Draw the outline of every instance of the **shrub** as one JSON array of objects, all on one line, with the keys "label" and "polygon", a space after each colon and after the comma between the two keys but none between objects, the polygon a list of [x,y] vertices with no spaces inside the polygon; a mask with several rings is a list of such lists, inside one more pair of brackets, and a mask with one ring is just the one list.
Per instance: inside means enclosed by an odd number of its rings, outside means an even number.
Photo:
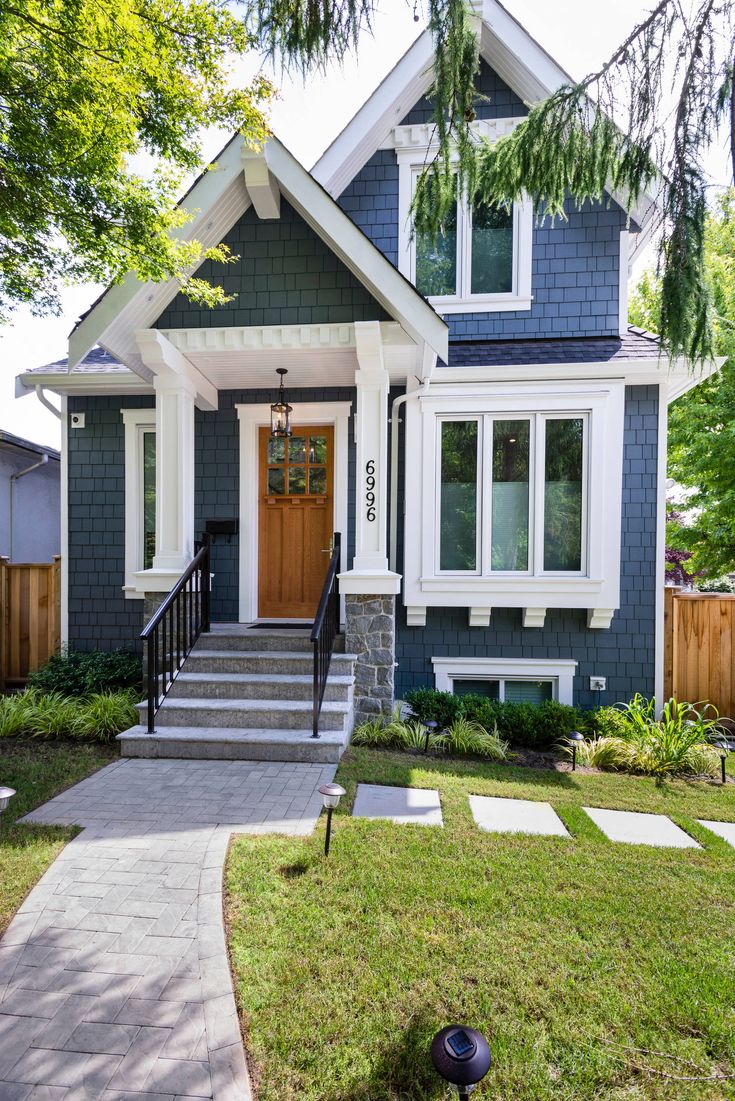
[{"label": "shrub", "polygon": [[117,734],[139,722],[135,705],[139,694],[130,689],[121,692],[106,692],[94,693],[82,701],[75,701],[77,712],[73,728],[73,734],[78,737],[110,742]]},{"label": "shrub", "polygon": [[415,718],[422,723],[436,721],[440,730],[451,725],[460,713],[460,706],[462,697],[458,697],[448,692],[441,692],[431,688],[420,688],[409,691],[406,696],[406,700]]},{"label": "shrub", "polygon": [[85,698],[67,697],[58,692],[42,693],[33,687],[20,693],[0,698],[0,737],[20,736],[49,739],[56,738],[74,738],[110,741],[114,736],[137,722],[137,713],[134,706],[138,695],[135,691],[93,693]]},{"label": "shrub", "polygon": [[[600,735],[577,745],[576,752],[578,763],[605,770],[615,770],[628,771],[632,770],[632,760],[631,745],[624,739],[614,736]],[[571,744],[567,744],[561,748],[571,759],[573,752]]]},{"label": "shrub", "polygon": [[60,693],[65,696],[86,696],[92,693],[108,692],[129,689],[140,689],[142,682],[142,662],[139,656],[129,651],[119,649],[112,651],[95,650],[86,652],[69,650],[52,656],[42,668],[31,675],[28,682],[29,686],[45,693]]},{"label": "shrub", "polygon": [[628,731],[628,726],[625,716],[619,707],[608,706],[600,708],[592,714],[590,725],[593,735],[604,738],[615,737],[624,737]]},{"label": "shrub", "polygon": [[482,726],[461,715],[447,730],[445,736],[445,747],[448,752],[463,755],[474,755],[496,761],[505,761],[509,759],[508,744],[499,737],[496,727],[490,733]]}]

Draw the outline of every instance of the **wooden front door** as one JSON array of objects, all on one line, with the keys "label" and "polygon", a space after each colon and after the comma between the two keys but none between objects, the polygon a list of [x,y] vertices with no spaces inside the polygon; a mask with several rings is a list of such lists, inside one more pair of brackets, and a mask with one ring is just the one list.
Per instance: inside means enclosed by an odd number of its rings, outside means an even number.
[{"label": "wooden front door", "polygon": [[333,460],[334,430],[332,426],[302,427],[298,426],[289,439],[272,439],[268,427],[259,429],[259,585],[258,618],[311,619],[315,615],[329,560],[329,552],[333,526]]}]

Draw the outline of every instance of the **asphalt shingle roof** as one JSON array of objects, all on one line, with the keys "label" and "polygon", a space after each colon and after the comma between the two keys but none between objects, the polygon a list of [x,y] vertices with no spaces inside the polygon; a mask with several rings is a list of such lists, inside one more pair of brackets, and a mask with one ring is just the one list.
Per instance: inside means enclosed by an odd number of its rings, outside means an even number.
[{"label": "asphalt shingle roof", "polygon": [[623,337],[598,337],[525,340],[464,342],[449,344],[449,367],[456,367],[516,365],[522,364],[537,365],[560,363],[595,363],[619,360],[647,358],[656,359],[660,356],[660,345],[657,337],[638,328],[631,327]]}]

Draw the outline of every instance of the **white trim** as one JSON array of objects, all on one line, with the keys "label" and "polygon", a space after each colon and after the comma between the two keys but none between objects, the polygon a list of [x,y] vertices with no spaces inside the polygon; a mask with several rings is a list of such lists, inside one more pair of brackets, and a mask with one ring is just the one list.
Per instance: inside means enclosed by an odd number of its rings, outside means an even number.
[{"label": "white trim", "polygon": [[668,408],[665,398],[666,389],[664,383],[659,388],[657,470],[656,492],[657,506],[656,512],[655,607],[655,667],[654,694],[658,709],[662,710],[664,703],[664,661],[665,639],[664,635],[666,516],[666,479]]},{"label": "white trim", "polygon": [[69,642],[69,487],[69,461],[68,438],[69,429],[67,412],[68,398],[62,394],[60,403],[61,423],[60,476],[60,551],[61,557],[60,580],[61,587],[60,600],[60,641],[62,649],[68,646]]},{"label": "white trim", "polygon": [[434,669],[435,684],[436,690],[452,692],[454,679],[502,680],[511,679],[542,680],[551,681],[554,687],[554,699],[563,704],[573,705],[573,680],[578,662],[573,660],[520,659],[444,657],[433,657],[431,661]]},{"label": "white trim", "polygon": [[156,409],[150,408],[120,409],[124,425],[125,487],[125,553],[124,594],[127,599],[143,599],[143,591],[137,591],[136,574],[143,569],[142,550],[142,521],[143,505],[142,496],[141,437],[143,433],[156,430]]},{"label": "white trim", "polygon": [[[240,515],[239,554],[239,621],[252,623],[257,617],[258,593],[258,481],[259,475],[258,428],[270,424],[270,404],[235,404],[239,423],[240,457],[239,464],[240,477],[239,500]],[[342,570],[346,567],[348,535],[348,483],[349,419],[352,409],[351,402],[305,403],[294,401],[291,424],[334,425],[334,480],[333,484],[334,528],[342,534]]]},{"label": "white trim", "polygon": [[[406,465],[403,599],[407,607],[432,606],[482,608],[498,607],[612,609],[619,607],[624,407],[624,385],[589,383],[582,389],[572,384],[537,383],[510,387],[488,384],[448,388],[430,386],[429,393],[406,405],[406,449],[417,461]],[[436,549],[438,462],[437,438],[442,417],[522,416],[532,414],[585,416],[588,422],[586,548],[584,571],[578,574],[546,573],[526,574],[446,574],[437,569]]]},{"label": "white trim", "polygon": [[629,295],[628,291],[630,271],[629,272],[630,235],[627,230],[621,230],[620,235],[619,264],[619,336],[624,337],[628,331],[628,307]]}]

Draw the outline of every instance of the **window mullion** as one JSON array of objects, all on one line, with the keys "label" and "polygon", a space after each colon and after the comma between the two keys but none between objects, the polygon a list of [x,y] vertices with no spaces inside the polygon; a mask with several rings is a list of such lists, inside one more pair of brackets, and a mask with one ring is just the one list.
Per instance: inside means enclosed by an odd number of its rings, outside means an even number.
[{"label": "window mullion", "polygon": [[485,576],[490,575],[492,569],[491,560],[492,534],[492,459],[493,437],[493,419],[491,415],[485,415],[482,419],[483,428],[482,433],[483,442],[482,453],[481,493],[482,521],[480,526],[482,543],[481,575]]},{"label": "window mullion", "polygon": [[532,573],[535,577],[543,572],[543,544],[545,499],[544,486],[545,454],[545,417],[538,413],[533,416],[533,434],[535,446],[535,464],[533,517],[534,529],[533,549],[534,549]]}]

